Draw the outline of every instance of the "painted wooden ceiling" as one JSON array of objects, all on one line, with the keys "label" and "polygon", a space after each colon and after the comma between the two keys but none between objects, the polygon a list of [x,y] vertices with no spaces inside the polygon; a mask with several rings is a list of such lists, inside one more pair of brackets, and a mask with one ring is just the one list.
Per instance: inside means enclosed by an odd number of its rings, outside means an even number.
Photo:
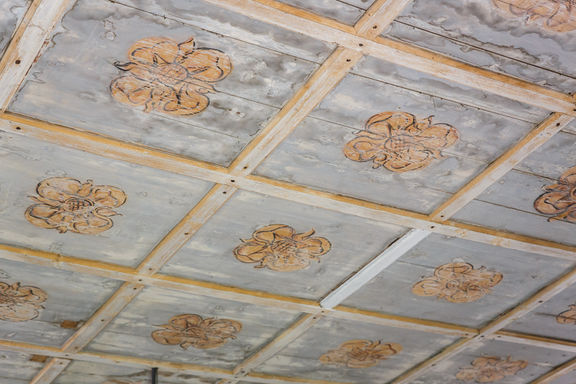
[{"label": "painted wooden ceiling", "polygon": [[158,367],[160,384],[426,383],[576,384],[576,103],[576,2],[563,0],[1,0],[0,11],[0,384],[150,384],[150,368]]}]

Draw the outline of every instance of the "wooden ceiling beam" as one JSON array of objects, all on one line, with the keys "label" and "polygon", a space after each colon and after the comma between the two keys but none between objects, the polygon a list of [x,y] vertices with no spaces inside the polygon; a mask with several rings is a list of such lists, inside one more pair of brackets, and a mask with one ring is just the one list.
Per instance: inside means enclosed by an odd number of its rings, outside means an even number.
[{"label": "wooden ceiling beam", "polygon": [[571,96],[511,76],[477,67],[428,50],[397,41],[378,36],[369,38],[358,35],[354,29],[347,25],[274,0],[204,0],[215,5],[282,28],[301,33],[328,43],[335,43],[344,48],[357,51],[402,66],[498,95],[555,112],[560,112],[576,116],[576,106]]},{"label": "wooden ceiling beam", "polygon": [[56,358],[51,358],[44,366],[34,377],[30,382],[30,384],[49,384],[59,376],[68,366],[72,361],[68,359]]},{"label": "wooden ceiling beam", "polygon": [[64,13],[74,2],[73,0],[34,0],[30,5],[12,37],[0,61],[0,111],[4,111],[8,106],[37,57],[55,25],[62,17]]},{"label": "wooden ceiling beam", "polygon": [[421,229],[440,234],[512,249],[572,260],[576,260],[576,247],[561,244],[528,236],[519,235],[480,226],[466,224],[450,221],[441,222],[432,220],[426,215],[387,206],[358,199],[294,184],[252,175],[231,176],[225,168],[165,153],[160,150],[129,143],[101,135],[85,132],[16,115],[4,113],[0,115],[0,129],[6,131],[114,159],[128,162],[217,183],[221,183],[247,191],[263,194],[312,206],[411,228]]}]

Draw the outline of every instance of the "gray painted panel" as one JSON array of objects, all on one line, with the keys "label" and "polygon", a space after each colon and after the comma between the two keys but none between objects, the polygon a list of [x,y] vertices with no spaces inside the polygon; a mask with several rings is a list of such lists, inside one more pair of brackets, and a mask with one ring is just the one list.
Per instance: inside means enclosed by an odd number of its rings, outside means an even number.
[{"label": "gray painted panel", "polygon": [[257,174],[313,187],[332,192],[360,198],[375,202],[415,211],[429,213],[438,205],[450,197],[450,192],[454,192],[485,165],[480,162],[464,158],[450,157],[437,160],[424,169],[402,173],[394,173],[384,168],[373,169],[370,162],[354,162],[344,157],[343,150],[346,143],[355,138],[353,129],[318,119],[307,118],[258,168]]},{"label": "gray painted panel", "polygon": [[[422,361],[457,340],[453,337],[429,334],[421,332],[354,322],[337,320],[324,318],[311,329],[278,354],[256,369],[257,372],[274,373],[291,376],[339,381],[351,381],[359,383],[379,383],[386,382],[399,375],[413,365]],[[399,343],[404,348],[397,354],[392,356],[372,367],[363,369],[321,364],[318,359],[325,353],[337,348],[344,342],[359,339],[379,340],[385,343]]]},{"label": "gray painted panel", "polygon": [[60,327],[60,323],[65,320],[81,322],[88,320],[91,316],[120,285],[119,282],[86,275],[46,268],[4,260],[0,260],[0,280],[9,284],[20,282],[22,286],[32,286],[42,289],[47,295],[47,300],[42,304],[44,308],[40,313],[38,317],[32,320],[20,322],[0,321],[0,339],[12,340],[50,346],[60,347],[74,331],[73,329],[65,329]]},{"label": "gray painted panel", "polygon": [[30,355],[20,353],[4,351],[0,351],[0,382],[8,384],[28,384],[29,382],[43,366],[43,363],[29,361]]},{"label": "gray painted panel", "polygon": [[549,113],[548,111],[500,96],[469,87],[391,63],[371,57],[366,57],[354,68],[353,72],[365,76],[393,85],[462,104],[485,110],[498,114],[535,123],[541,122]]},{"label": "gray painted panel", "polygon": [[570,309],[569,306],[576,304],[576,287],[573,286],[560,293],[550,300],[540,306],[530,313],[519,319],[510,325],[507,329],[526,333],[576,341],[576,325],[572,324],[561,324],[556,321],[556,317],[560,314]]},{"label": "gray painted panel", "polygon": [[328,44],[305,35],[279,28],[199,0],[119,0],[118,3],[144,10],[148,12],[195,26],[205,30],[244,41],[256,45],[307,60],[319,63],[325,60],[334,48],[335,44]]},{"label": "gray painted panel", "polygon": [[[428,213],[460,188],[482,170],[488,162],[492,161],[533,128],[533,124],[498,115],[377,81],[350,74],[312,113],[314,118],[307,118],[257,170],[258,174],[361,198],[401,208]],[[346,143],[354,138],[354,134],[358,129],[362,129],[369,118],[378,113],[397,110],[413,113],[419,120],[433,115],[433,123],[444,123],[452,125],[459,131],[460,139],[455,145],[443,151],[445,158],[435,160],[427,168],[401,173],[394,173],[383,168],[373,169],[370,162],[362,163],[351,161],[344,156],[343,149]]]},{"label": "gray painted panel", "polygon": [[[474,327],[478,327],[492,320],[500,314],[518,304],[567,271],[573,263],[565,261],[458,239],[432,235],[418,245],[349,298],[342,304],[354,307],[388,313],[464,325]],[[434,276],[434,268],[452,262],[466,262],[471,264],[477,269],[483,266],[487,269],[497,271],[503,274],[503,279],[499,284],[492,288],[491,292],[478,300],[466,303],[453,303],[433,297],[423,297],[412,294],[412,287],[423,278]]]},{"label": "gray painted panel", "polygon": [[32,0],[3,0],[0,4],[0,57],[10,41],[12,35],[17,26],[22,19],[31,1]]},{"label": "gray painted panel", "polygon": [[[298,297],[320,299],[349,275],[385,249],[389,243],[402,234],[406,229],[355,217],[247,192],[237,192],[232,198],[192,239],[161,271],[169,274],[229,285]],[[314,236],[324,237],[331,242],[331,250],[320,258],[320,262],[312,262],[307,269],[288,272],[279,272],[264,268],[255,268],[255,264],[246,264],[237,260],[233,253],[234,248],[242,243],[239,239],[250,239],[254,230],[272,224],[285,224],[291,226],[298,233],[304,233],[313,228],[316,232]]]},{"label": "gray painted panel", "polygon": [[311,116],[356,129],[363,129],[366,122],[373,115],[387,111],[403,111],[416,115],[419,120],[433,115],[433,123],[442,123],[452,125],[460,132],[460,140],[442,152],[448,155],[456,155],[481,161],[490,162],[533,128],[533,124],[465,106],[461,104],[417,92],[355,75],[348,75],[313,112]]},{"label": "gray painted panel", "polygon": [[[388,35],[389,36],[407,43],[420,46],[449,56],[470,64],[483,68],[517,77],[521,79],[563,92],[570,93],[576,88],[576,79],[553,71],[549,66],[536,66],[540,63],[531,64],[523,58],[510,55],[510,50],[516,49],[502,46],[496,47],[474,41],[470,41],[469,36],[463,39],[466,43],[448,38],[445,31],[423,24],[420,20],[416,21],[400,17],[398,22],[393,23]],[[565,54],[574,56],[574,52],[561,52]],[[547,44],[543,40],[540,44]],[[489,1],[484,2],[490,6]]]},{"label": "gray painted panel", "polygon": [[547,179],[517,171],[512,171],[490,187],[476,199],[455,214],[455,220],[491,227],[501,230],[550,240],[567,244],[576,244],[574,236],[575,224],[565,221],[552,220],[548,221],[549,217],[538,213],[533,206],[534,201],[544,192],[543,186],[554,184],[554,180]]},{"label": "gray painted panel", "polygon": [[428,373],[414,380],[414,384],[433,384],[456,383],[464,383],[454,378],[460,369],[471,367],[470,363],[479,357],[485,357],[489,356],[500,357],[504,359],[510,356],[513,361],[523,360],[528,363],[527,367],[521,370],[515,376],[507,376],[497,382],[505,384],[527,384],[549,371],[554,367],[570,359],[574,355],[564,352],[523,345],[493,341],[483,343],[478,343],[470,348],[450,359],[440,363]]},{"label": "gray painted panel", "polygon": [[[221,164],[228,164],[259,129],[266,123],[303,83],[316,67],[313,63],[209,32],[127,7],[103,1],[80,1],[65,17],[59,31],[52,37],[52,43],[32,70],[10,108],[13,111],[57,123],[77,127],[160,148]],[[209,94],[210,104],[204,111],[192,116],[167,115],[156,111],[146,114],[141,107],[132,107],[113,100],[108,86],[122,73],[112,64],[126,61],[129,47],[140,39],[156,36],[171,38],[179,42],[185,41],[194,36],[197,47],[219,49],[232,59],[233,69],[229,76],[215,84],[216,93]]]},{"label": "gray painted panel", "polygon": [[331,18],[347,24],[352,25],[361,17],[364,12],[365,11],[360,8],[347,4],[347,2],[335,0],[280,0],[280,2],[284,3],[304,9],[325,17]]},{"label": "gray painted panel", "polygon": [[[86,348],[91,351],[135,356],[188,363],[230,369],[246,358],[280,331],[296,320],[298,316],[291,312],[228,301],[186,294],[186,293],[149,288],[145,288],[143,292]],[[182,314],[197,314],[205,318],[213,317],[238,321],[242,323],[242,328],[235,339],[229,339],[227,343],[219,347],[211,349],[198,349],[191,347],[186,350],[177,345],[164,345],[156,343],[151,337],[152,332],[161,329],[161,325],[168,324],[171,317]]]},{"label": "gray painted panel", "polygon": [[[491,1],[479,0],[441,0],[432,2],[425,0],[415,0],[411,6],[407,7],[398,21],[448,38],[457,40],[479,48],[468,53],[465,47],[459,48],[466,52],[458,53],[458,46],[450,42],[431,38],[419,41],[419,45],[435,50],[440,50],[460,56],[465,55],[466,59],[480,66],[490,65],[493,69],[506,72],[532,81],[541,82],[552,87],[565,88],[558,76],[543,71],[557,72],[574,77],[576,73],[573,63],[576,49],[576,31],[561,33],[547,31],[535,24],[526,24],[524,18],[507,16],[493,5]],[[514,64],[509,61],[494,60],[481,52],[485,50],[516,60]],[[403,37],[410,35],[410,28],[404,28]],[[522,67],[522,63],[527,63],[540,68]],[[420,32],[416,31],[414,38],[418,39]],[[573,91],[572,87],[565,91]]]},{"label": "gray painted panel", "polygon": [[576,370],[572,372],[567,374],[557,379],[552,381],[550,384],[572,384],[576,383]]},{"label": "gray painted panel", "polygon": [[[576,166],[576,134],[561,132],[551,138],[547,143],[532,153],[521,163],[515,168],[556,180],[566,171],[570,168]],[[550,184],[554,184],[553,180]]]},{"label": "gray painted panel", "polygon": [[[2,167],[0,178],[0,241],[6,243],[79,257],[134,266],[138,264],[169,231],[203,196],[211,188],[209,183],[153,169],[113,160],[6,133],[0,133],[0,156]],[[70,232],[60,233],[55,229],[42,228],[28,222],[24,215],[26,208],[35,203],[28,196],[34,196],[37,184],[45,178],[67,176],[83,182],[91,178],[96,185],[111,185],[122,189],[127,195],[126,203],[115,210],[122,215],[113,217],[114,227],[97,235],[88,235]]]}]

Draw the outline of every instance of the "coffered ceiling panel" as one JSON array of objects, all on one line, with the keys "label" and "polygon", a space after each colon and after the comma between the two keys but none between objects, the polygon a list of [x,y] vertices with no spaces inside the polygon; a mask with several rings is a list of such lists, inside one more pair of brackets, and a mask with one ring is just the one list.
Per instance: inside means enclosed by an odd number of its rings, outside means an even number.
[{"label": "coffered ceiling panel", "polygon": [[566,92],[573,92],[576,85],[576,71],[572,64],[575,53],[576,41],[576,25],[573,4],[569,1],[545,0],[444,0],[432,2],[424,0],[416,0],[398,17],[391,30],[389,36],[458,58],[474,65],[509,74],[533,82]]},{"label": "coffered ceiling panel", "polygon": [[507,329],[535,335],[554,337],[559,339],[570,340],[576,340],[576,302],[575,297],[576,289],[569,288],[535,310],[511,324]]},{"label": "coffered ceiling panel", "polygon": [[1,194],[0,237],[4,243],[86,258],[126,265],[136,265],[156,244],[203,196],[211,186],[207,183],[152,169],[112,160],[3,132],[0,136],[0,152],[2,157],[3,171],[0,175]]},{"label": "coffered ceiling panel", "polygon": [[117,281],[88,276],[65,271],[61,271],[4,260],[0,266],[0,293],[2,300],[2,304],[0,308],[0,338],[12,341],[34,343],[50,346],[59,347],[93,314],[120,285]]},{"label": "coffered ceiling panel", "polygon": [[245,288],[305,298],[320,299],[359,267],[378,255],[387,245],[405,232],[403,228],[285,201],[253,193],[237,192],[226,206],[222,208],[161,271],[168,274]]},{"label": "coffered ceiling panel", "polygon": [[[318,107],[312,114],[313,118],[307,119],[256,172],[262,175],[345,194],[396,207],[425,213],[429,213],[456,191],[517,140],[533,128],[533,124],[488,112],[355,75],[349,75]],[[405,146],[412,140],[419,143],[417,149],[408,151]]]},{"label": "coffered ceiling panel", "polygon": [[507,384],[519,384],[530,383],[535,379],[573,356],[569,353],[530,346],[521,346],[516,344],[497,341],[491,341],[483,343],[478,343],[461,353],[439,364],[426,374],[413,382],[420,384],[460,383],[465,382],[495,382]]},{"label": "coffered ceiling panel", "polygon": [[488,245],[473,243],[463,240],[432,235],[418,245],[343,303],[358,308],[465,325],[476,327],[481,327],[501,313],[516,305],[548,283],[566,272],[573,262],[542,258],[537,255],[493,247]]},{"label": "coffered ceiling panel", "polygon": [[559,195],[570,194],[574,184],[571,168],[576,164],[573,148],[576,141],[576,135],[561,132],[546,144],[531,155],[514,170],[490,187],[474,201],[456,214],[455,219],[478,224],[489,225],[504,230],[552,240],[568,244],[575,244],[574,233],[576,218],[571,215],[574,208],[570,200]]},{"label": "coffered ceiling panel", "polygon": [[[315,378],[344,382],[388,382],[408,368],[434,354],[444,347],[452,343],[456,338],[447,336],[443,336],[347,321],[324,319],[285,349],[260,367],[258,371],[267,373],[280,372],[286,375],[292,374],[300,377]],[[345,353],[355,348],[357,355]]]},{"label": "coffered ceiling panel", "polygon": [[199,364],[204,366],[229,369],[233,368],[244,359],[256,351],[265,343],[297,319],[298,314],[281,310],[199,296],[147,287],[88,347],[89,351],[133,356],[151,359],[175,361],[190,364]]},{"label": "coffered ceiling panel", "polygon": [[[10,111],[46,118],[51,122],[79,128],[221,164],[228,164],[250,139],[278,110],[316,67],[313,63],[294,57],[288,60],[276,51],[161,17],[129,7],[102,1],[79,1],[63,20],[61,32],[54,35],[48,48],[27,78],[11,106]],[[155,83],[163,90],[154,93],[150,90]],[[199,73],[196,66],[205,66]]]}]

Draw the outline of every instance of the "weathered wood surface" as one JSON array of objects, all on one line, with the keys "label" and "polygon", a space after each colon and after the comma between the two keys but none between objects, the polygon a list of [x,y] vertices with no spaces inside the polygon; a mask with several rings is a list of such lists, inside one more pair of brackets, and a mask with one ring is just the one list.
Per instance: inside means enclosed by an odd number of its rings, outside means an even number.
[{"label": "weathered wood surface", "polygon": [[30,6],[31,0],[5,0],[0,5],[0,55],[3,54],[6,47],[10,41],[11,37],[19,23],[22,19],[29,4]]},{"label": "weathered wood surface", "polygon": [[[462,324],[474,327],[480,327],[502,313],[518,304],[556,278],[565,273],[572,264],[571,262],[556,262],[531,254],[508,250],[500,250],[488,245],[474,244],[463,240],[446,238],[433,234],[427,238],[344,302],[344,305],[381,312],[407,315],[411,314],[417,317],[451,323]],[[484,266],[488,271],[496,271],[503,275],[501,282],[490,289],[490,293],[473,302],[455,303],[433,296],[417,296],[412,291],[413,286],[424,278],[433,277],[435,267],[454,262],[470,263],[477,269]],[[384,295],[383,292],[394,293]]]},{"label": "weathered wood surface", "polygon": [[572,32],[556,32],[547,30],[536,22],[527,22],[528,17],[510,15],[495,6],[492,1],[474,0],[443,0],[432,3],[425,0],[415,0],[397,20],[388,35],[439,52],[445,53],[475,65],[505,73],[566,92],[573,92],[576,87],[574,76],[576,72],[572,64],[575,55],[576,35]]},{"label": "weathered wood surface", "polygon": [[[0,217],[0,238],[3,242],[45,250],[131,266],[137,265],[163,236],[181,219],[182,212],[191,209],[209,189],[209,183],[118,161],[108,160],[101,157],[1,132],[0,137],[0,152],[2,159],[3,170],[0,176],[0,205],[2,213]],[[61,233],[54,229],[41,228],[30,223],[24,216],[25,210],[35,202],[28,196],[34,196],[37,183],[51,177],[68,177],[84,182],[90,178],[97,185],[110,185],[121,189],[127,196],[126,203],[114,210],[121,215],[112,217],[113,227],[97,235],[86,235],[71,232]]]},{"label": "weathered wood surface", "polygon": [[527,366],[519,371],[514,375],[503,377],[503,382],[518,384],[523,383],[529,383],[541,375],[549,371],[554,367],[568,360],[573,356],[569,353],[558,351],[552,351],[547,349],[529,346],[520,346],[517,344],[494,341],[482,342],[471,347],[464,352],[452,358],[439,363],[427,373],[412,382],[416,384],[439,384],[454,381],[457,373],[463,368],[471,367],[471,364],[476,358],[490,356],[500,357],[506,359],[509,355],[512,361],[523,361],[527,362]]},{"label": "weathered wood surface", "polygon": [[[298,314],[277,309],[271,309],[223,300],[209,298],[154,288],[145,288],[143,292],[87,347],[87,351],[108,353],[187,363],[219,368],[231,369],[272,338],[276,333],[285,328],[297,318]],[[229,319],[240,322],[242,326],[235,339],[228,339],[224,345],[209,349],[199,349],[192,346],[185,349],[178,345],[165,345],[155,342],[151,336],[152,332],[161,330],[163,325],[168,323],[172,317],[183,314],[197,314],[205,318]]]},{"label": "weathered wood surface", "polygon": [[[347,276],[355,271],[358,265],[367,262],[374,257],[393,240],[404,232],[404,228],[375,222],[316,208],[288,202],[267,196],[239,191],[235,194],[227,205],[222,208],[197,234],[161,271],[170,275],[191,277],[201,280],[233,285],[238,287],[318,300]],[[254,231],[273,224],[282,224],[290,226],[299,234],[315,229],[315,237],[323,237],[331,243],[331,250],[320,256],[318,261],[312,260],[308,268],[296,271],[284,272],[275,271],[268,268],[255,268],[259,263],[245,263],[238,261],[233,252],[236,247],[242,244],[241,239],[250,240]]]},{"label": "weathered wood surface", "polygon": [[[254,371],[268,373],[272,372],[303,377],[330,380],[361,382],[386,382],[392,379],[414,364],[425,359],[453,342],[457,338],[445,336],[433,336],[415,331],[400,330],[384,327],[331,319],[322,319],[303,337],[298,339],[285,349]],[[319,360],[320,356],[329,351],[338,348],[343,342],[360,339],[379,340],[385,343],[397,343],[402,345],[402,351],[382,361],[370,369],[353,369],[335,365],[324,365]]]}]

